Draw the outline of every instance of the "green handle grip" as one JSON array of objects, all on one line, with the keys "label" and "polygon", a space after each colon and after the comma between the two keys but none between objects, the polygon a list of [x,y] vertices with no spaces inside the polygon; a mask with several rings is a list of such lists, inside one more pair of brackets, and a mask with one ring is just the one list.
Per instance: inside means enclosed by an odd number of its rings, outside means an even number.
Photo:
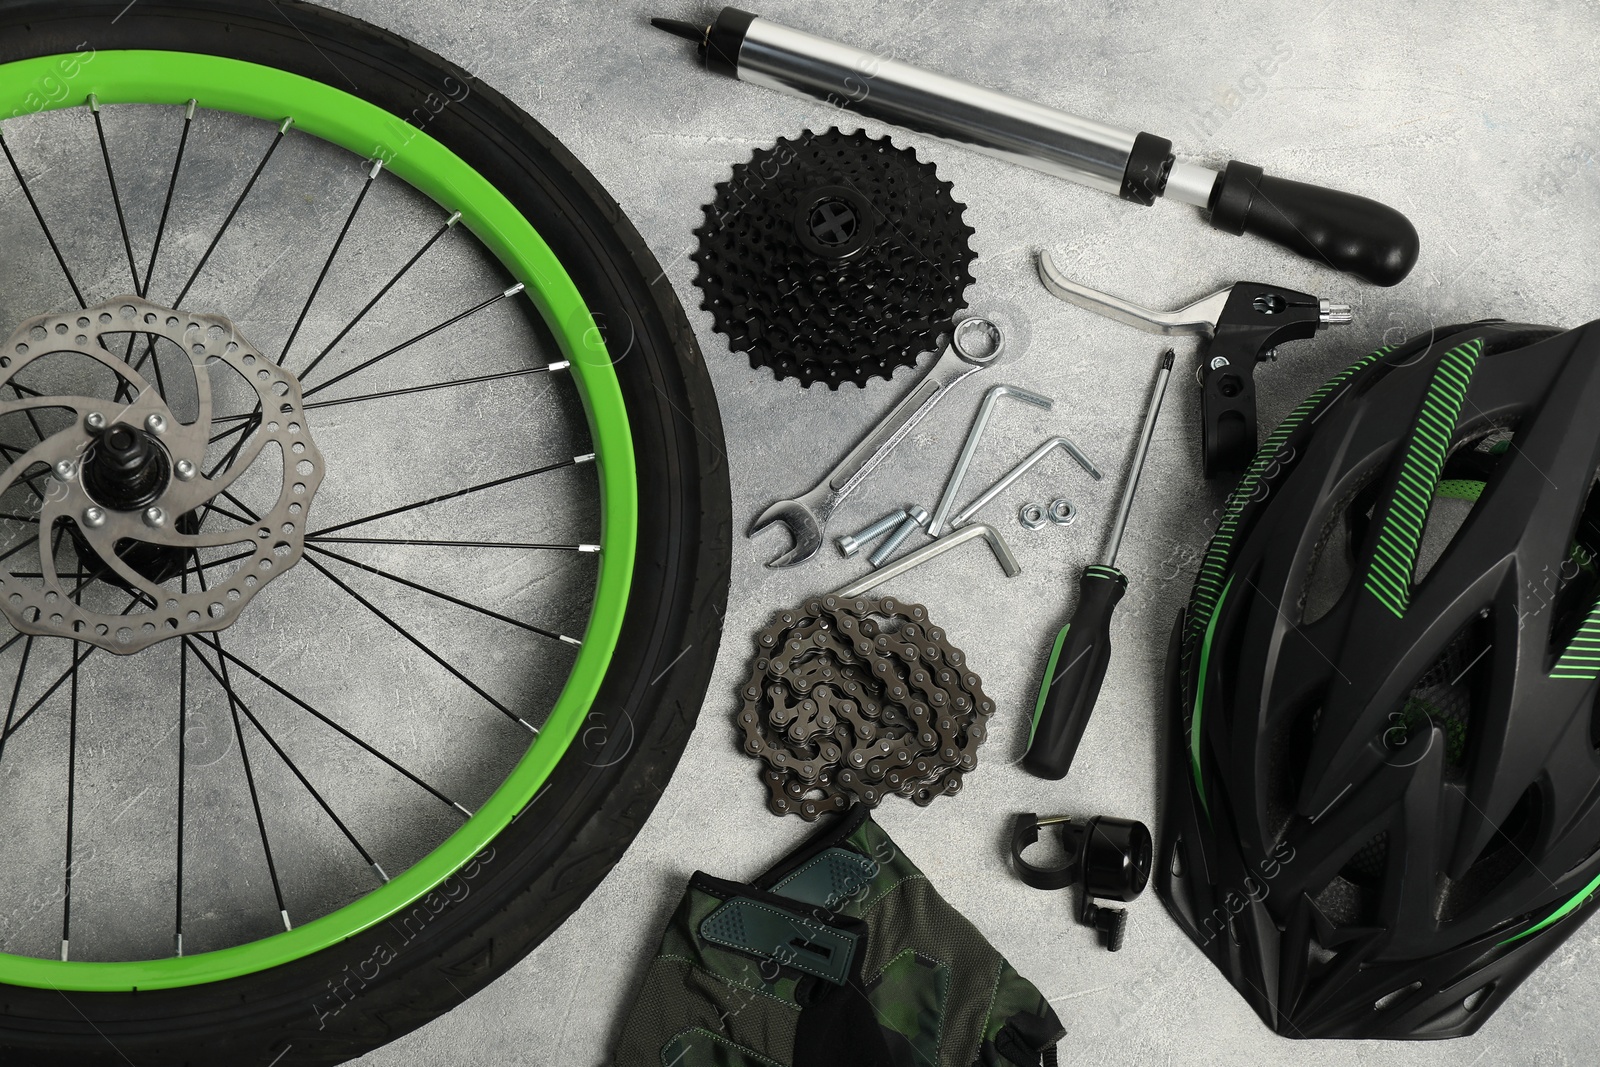
[{"label": "green handle grip", "polygon": [[1027,750],[1021,762],[1024,769],[1039,777],[1057,780],[1067,775],[1100,691],[1111,654],[1110,621],[1127,587],[1126,575],[1112,567],[1097,565],[1086,568],[1080,580],[1078,602],[1072,620],[1059,632],[1040,686]]}]

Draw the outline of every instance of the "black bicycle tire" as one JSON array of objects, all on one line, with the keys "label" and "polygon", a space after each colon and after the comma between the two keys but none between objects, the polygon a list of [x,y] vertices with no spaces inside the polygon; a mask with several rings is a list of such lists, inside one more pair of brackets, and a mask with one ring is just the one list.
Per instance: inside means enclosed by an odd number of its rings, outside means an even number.
[{"label": "black bicycle tire", "polygon": [[520,960],[565,920],[610,871],[644,823],[675,767],[704,697],[720,634],[730,566],[731,521],[728,476],[715,397],[694,337],[665,273],[613,199],[553,136],[517,106],[444,59],[404,39],[351,17],[292,0],[145,0],[137,5],[89,0],[0,0],[0,62],[93,49],[151,48],[210,53],[261,63],[347,88],[346,75],[359,84],[359,95],[399,116],[408,114],[449,78],[472,87],[466,98],[431,116],[427,130],[481,172],[532,219],[608,332],[635,442],[641,522],[637,565],[618,649],[586,725],[604,736],[630,738],[625,756],[598,761],[576,745],[565,754],[534,803],[442,891],[427,899],[427,922],[403,941],[387,923],[304,959],[225,982],[173,990],[83,994],[0,985],[0,1060],[44,1065],[272,1063],[290,1065],[339,1063],[379,1046],[442,1014]]}]

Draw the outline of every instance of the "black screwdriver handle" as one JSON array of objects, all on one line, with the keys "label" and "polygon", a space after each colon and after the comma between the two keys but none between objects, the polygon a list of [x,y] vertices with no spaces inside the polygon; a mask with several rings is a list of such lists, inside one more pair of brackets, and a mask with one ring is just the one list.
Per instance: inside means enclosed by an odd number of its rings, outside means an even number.
[{"label": "black screwdriver handle", "polygon": [[1265,175],[1261,168],[1231,160],[1214,186],[1210,203],[1212,226],[1234,234],[1250,233],[1272,241],[1318,263],[1352,274],[1383,287],[1395,285],[1409,274],[1419,254],[1419,237],[1413,225],[1401,212],[1380,202],[1342,191]]},{"label": "black screwdriver handle", "polygon": [[1113,566],[1093,565],[1086,568],[1080,580],[1078,601],[1072,618],[1058,635],[1040,685],[1028,747],[1021,762],[1024,769],[1039,777],[1057,780],[1067,775],[1097,699],[1111,655],[1110,624],[1114,611],[1126,591],[1127,577]]}]

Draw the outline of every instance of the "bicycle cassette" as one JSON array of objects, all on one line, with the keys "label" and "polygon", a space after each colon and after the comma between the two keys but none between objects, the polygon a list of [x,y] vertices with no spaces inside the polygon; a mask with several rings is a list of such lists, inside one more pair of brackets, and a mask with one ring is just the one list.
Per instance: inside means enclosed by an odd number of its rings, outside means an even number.
[{"label": "bicycle cassette", "polygon": [[924,606],[864,598],[845,600],[832,595],[810,599],[801,609],[780,612],[770,626],[756,634],[757,653],[736,720],[746,754],[760,759],[773,813],[801,815],[807,822],[859,802],[874,808],[886,794],[897,793],[923,805],[960,790],[963,775],[973,769],[994,708],[960,650],[950,646],[942,630],[930,624]]},{"label": "bicycle cassette", "polygon": [[718,331],[726,335],[731,349],[747,353],[752,367],[769,367],[778,379],[796,377],[806,386],[822,381],[834,389],[847,380],[863,387],[871,377],[891,378],[895,370],[942,346],[970,283],[972,229],[963,222],[964,205],[951,198],[952,184],[938,179],[933,163],[919,162],[914,152],[858,131],[847,135],[834,128],[757,150],[747,163],[734,165],[732,180],[720,184],[700,228],[696,280]]}]

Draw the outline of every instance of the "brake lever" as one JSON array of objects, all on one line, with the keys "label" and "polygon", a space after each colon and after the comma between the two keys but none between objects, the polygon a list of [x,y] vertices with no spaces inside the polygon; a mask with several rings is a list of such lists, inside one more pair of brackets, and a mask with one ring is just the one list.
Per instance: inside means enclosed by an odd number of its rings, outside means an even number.
[{"label": "brake lever", "polygon": [[1253,371],[1256,363],[1274,357],[1278,344],[1311,337],[1324,326],[1349,324],[1353,317],[1350,306],[1265,283],[1240,281],[1172,312],[1156,311],[1072,281],[1060,272],[1048,251],[1038,253],[1038,272],[1045,287],[1060,299],[1122,323],[1155,333],[1196,335],[1204,340],[1198,378],[1202,392],[1202,469],[1206,478],[1243,473],[1257,447],[1257,425]]}]

